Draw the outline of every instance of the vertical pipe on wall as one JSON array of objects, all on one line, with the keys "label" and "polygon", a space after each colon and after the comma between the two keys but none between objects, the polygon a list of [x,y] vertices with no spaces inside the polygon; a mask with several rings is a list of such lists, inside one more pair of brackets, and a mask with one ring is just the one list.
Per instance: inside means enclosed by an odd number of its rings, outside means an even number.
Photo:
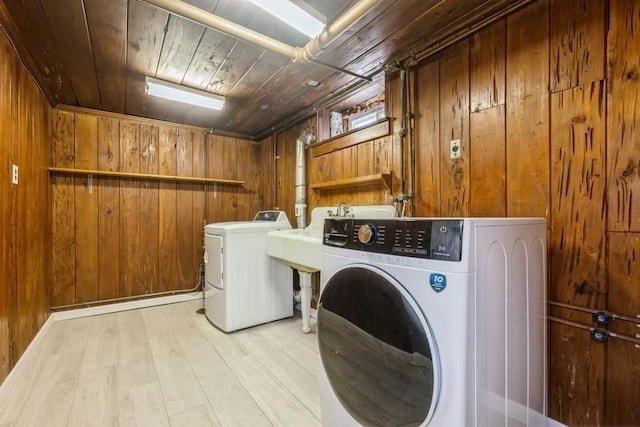
[{"label": "vertical pipe on wall", "polygon": [[408,181],[408,187],[407,191],[408,195],[408,202],[410,205],[410,213],[412,217],[414,215],[415,203],[414,190],[415,182],[415,172],[416,168],[415,161],[415,140],[414,123],[413,104],[414,98],[412,95],[411,84],[411,80],[410,78],[405,81],[406,93],[405,97],[406,109],[407,142],[409,146],[408,155],[409,156],[408,161],[409,170]]},{"label": "vertical pipe on wall", "polygon": [[295,212],[297,228],[305,228],[306,226],[306,170],[306,150],[314,139],[314,136],[310,128],[305,128],[296,140],[296,169],[295,192]]},{"label": "vertical pipe on wall", "polygon": [[403,65],[400,69],[400,92],[401,114],[401,121],[399,134],[400,138],[400,173],[399,175],[401,183],[399,199],[402,199],[405,193],[405,178],[404,174],[405,168],[405,153],[406,131],[406,101],[405,97],[406,75],[406,69]]}]

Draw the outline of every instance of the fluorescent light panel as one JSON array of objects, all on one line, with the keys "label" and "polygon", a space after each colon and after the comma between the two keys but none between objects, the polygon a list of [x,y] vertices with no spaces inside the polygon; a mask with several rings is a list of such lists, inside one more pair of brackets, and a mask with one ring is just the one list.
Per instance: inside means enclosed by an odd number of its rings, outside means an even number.
[{"label": "fluorescent light panel", "polygon": [[325,24],[303,9],[288,0],[249,0],[254,4],[280,20],[311,38],[313,38],[320,34],[324,28]]},{"label": "fluorescent light panel", "polygon": [[147,94],[158,97],[171,100],[198,106],[215,110],[222,110],[225,103],[225,98],[221,96],[164,81],[146,76],[146,84]]}]

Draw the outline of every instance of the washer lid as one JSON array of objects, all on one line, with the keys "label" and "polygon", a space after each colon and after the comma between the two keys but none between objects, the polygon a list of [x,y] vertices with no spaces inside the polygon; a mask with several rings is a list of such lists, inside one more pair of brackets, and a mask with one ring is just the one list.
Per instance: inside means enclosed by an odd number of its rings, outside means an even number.
[{"label": "washer lid", "polygon": [[423,424],[431,418],[438,399],[440,387],[440,375],[437,351],[431,330],[421,311],[413,299],[397,281],[381,270],[364,264],[353,264],[336,272],[328,281],[323,290],[318,308],[318,343],[323,367],[336,397],[355,420],[364,425],[390,425],[415,426]]},{"label": "washer lid", "polygon": [[282,229],[291,229],[290,225],[277,222],[264,222],[260,221],[256,222],[252,221],[242,221],[238,222],[230,222],[209,224],[205,226],[205,233],[212,234],[218,234],[224,231],[250,232],[268,231]]}]

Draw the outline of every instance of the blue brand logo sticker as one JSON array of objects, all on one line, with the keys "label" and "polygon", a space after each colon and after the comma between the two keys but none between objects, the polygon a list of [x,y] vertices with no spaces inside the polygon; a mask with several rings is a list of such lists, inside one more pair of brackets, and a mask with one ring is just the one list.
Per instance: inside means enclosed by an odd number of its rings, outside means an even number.
[{"label": "blue brand logo sticker", "polygon": [[446,276],[442,275],[443,274],[432,273],[430,276],[430,284],[433,289],[437,292],[440,292],[445,289],[446,285]]}]

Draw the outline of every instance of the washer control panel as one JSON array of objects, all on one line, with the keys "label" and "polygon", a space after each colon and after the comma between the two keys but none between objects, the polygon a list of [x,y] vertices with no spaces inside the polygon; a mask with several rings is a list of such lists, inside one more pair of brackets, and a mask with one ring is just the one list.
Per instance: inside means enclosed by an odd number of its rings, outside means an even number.
[{"label": "washer control panel", "polygon": [[270,222],[288,222],[288,219],[284,211],[272,210],[267,210],[265,211],[259,211],[256,215],[253,220],[255,222],[261,221]]},{"label": "washer control panel", "polygon": [[357,250],[402,256],[451,261],[460,261],[462,252],[463,228],[464,221],[460,219],[434,219],[414,218],[392,219],[375,219],[330,218],[325,219],[323,244]]}]

